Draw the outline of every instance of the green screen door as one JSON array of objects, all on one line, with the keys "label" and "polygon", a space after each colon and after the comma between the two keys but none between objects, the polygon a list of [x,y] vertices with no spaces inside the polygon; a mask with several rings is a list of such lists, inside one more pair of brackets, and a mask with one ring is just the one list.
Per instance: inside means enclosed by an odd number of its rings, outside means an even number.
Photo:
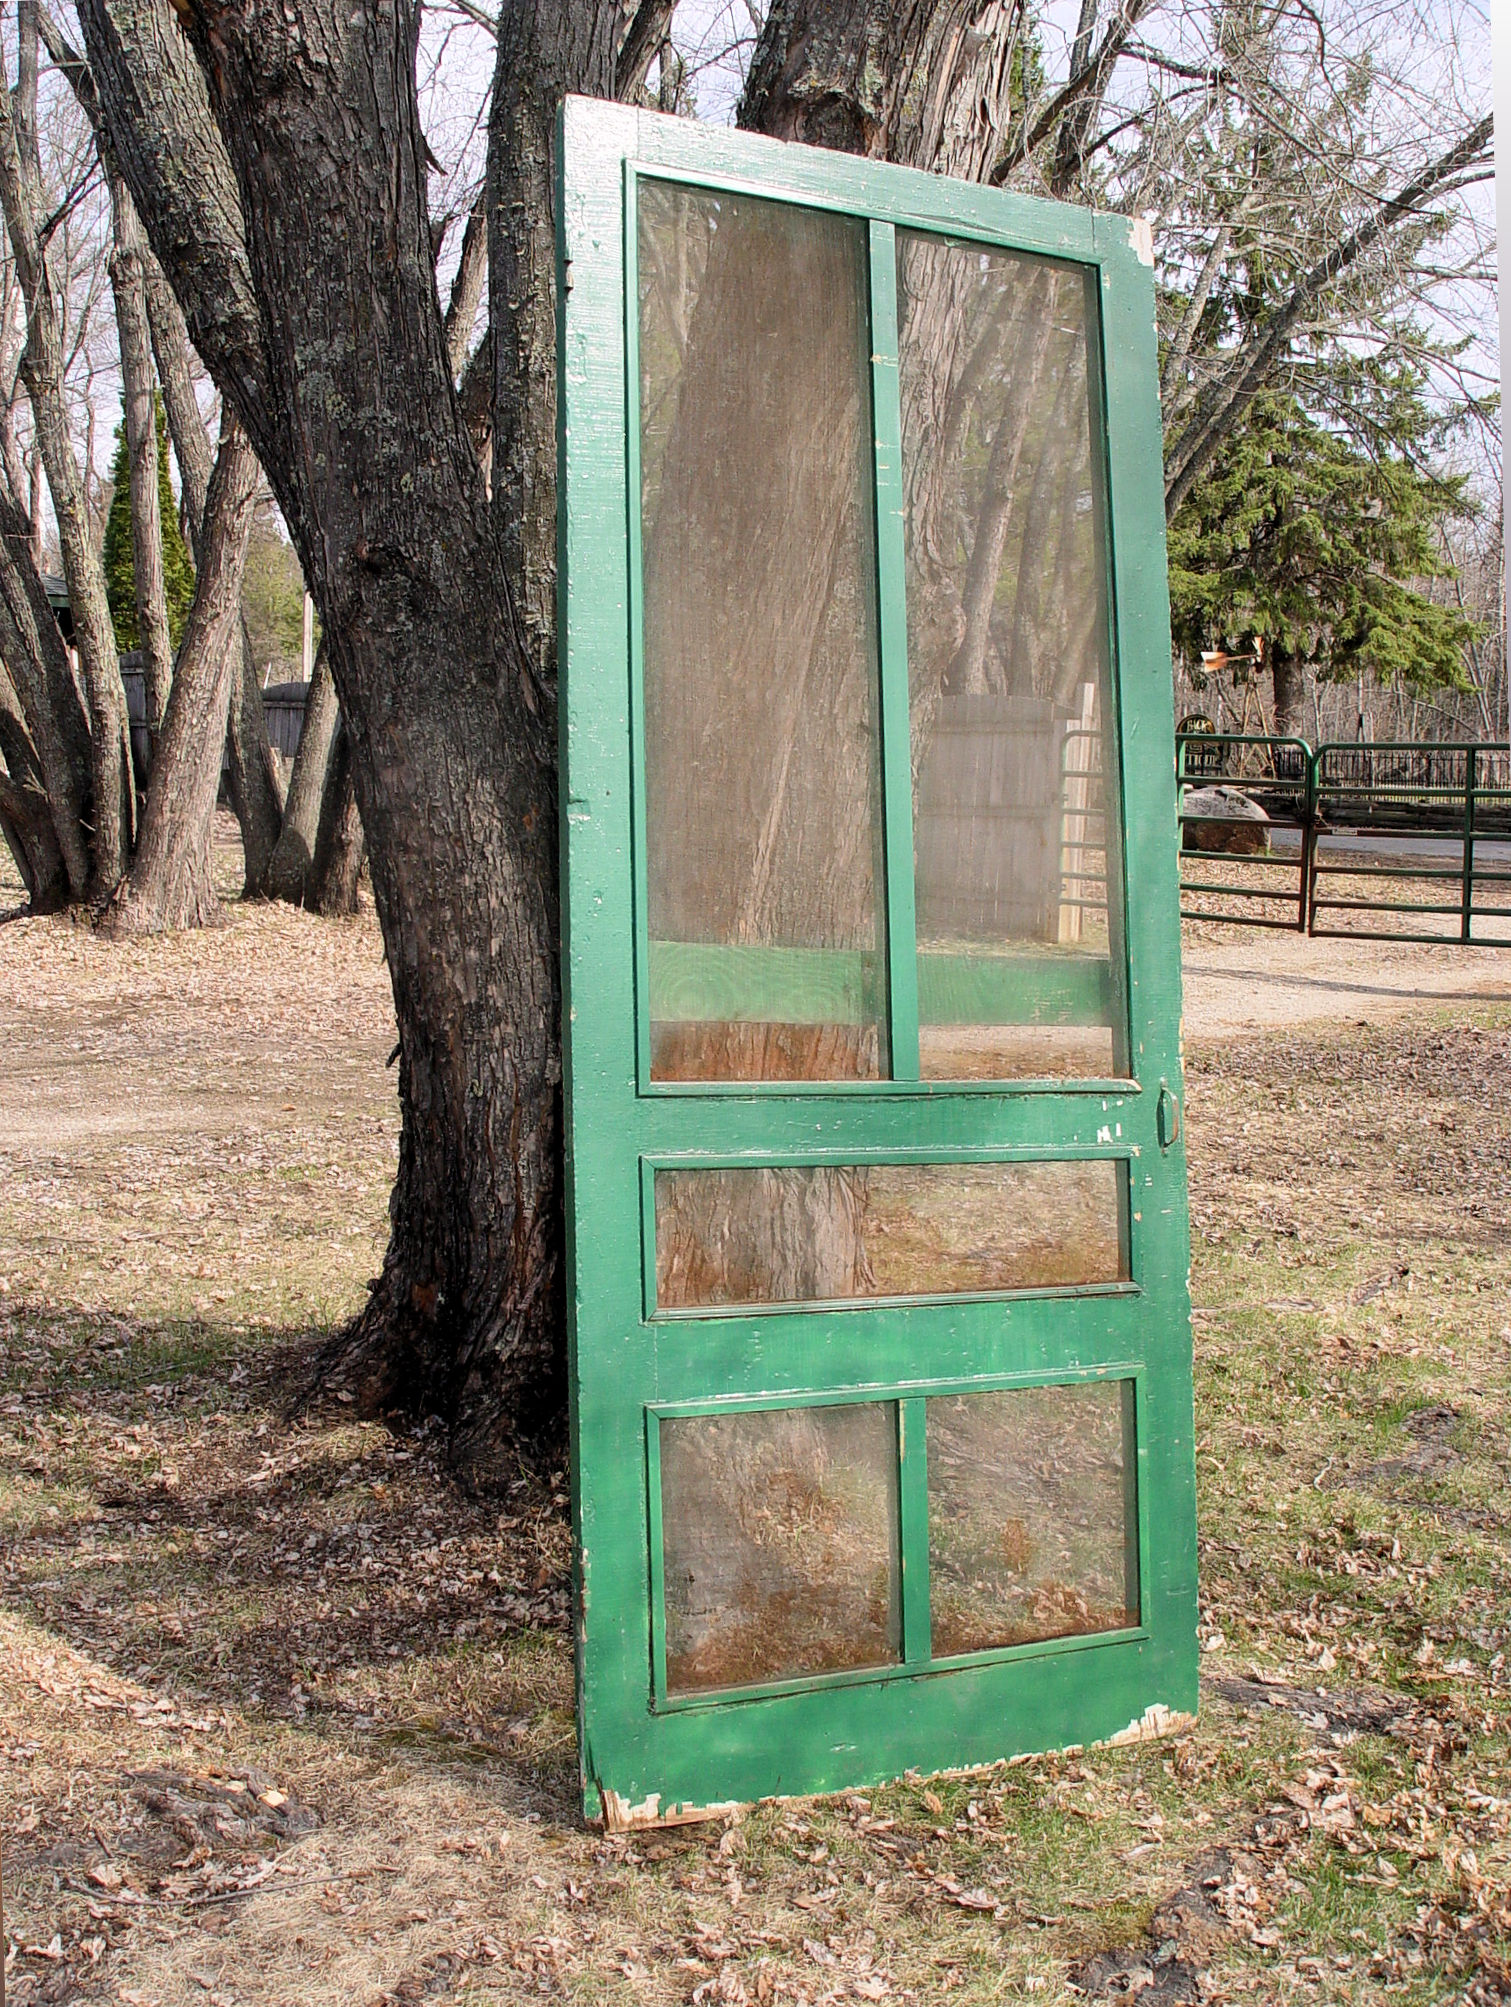
[{"label": "green screen door", "polygon": [[1195,1538],[1170,667],[1151,275],[1126,221],[584,100],[568,101],[561,140],[561,619],[566,1092],[580,1739],[584,1809],[615,1827],[1156,1728],[1195,1705]]}]

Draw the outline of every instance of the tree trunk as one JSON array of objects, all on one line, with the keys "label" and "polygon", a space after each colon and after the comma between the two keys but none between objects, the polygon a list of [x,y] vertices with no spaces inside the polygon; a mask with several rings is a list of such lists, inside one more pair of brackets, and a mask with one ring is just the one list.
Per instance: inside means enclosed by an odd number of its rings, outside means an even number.
[{"label": "tree trunk", "polygon": [[140,934],[208,924],[219,911],[211,875],[210,838],[234,659],[233,643],[239,614],[242,578],[258,473],[257,460],[241,428],[228,411],[206,505],[204,557],[153,766],[139,844],[130,871],[110,903],[103,925],[116,934]]},{"label": "tree trunk", "polygon": [[[177,27],[161,0],[86,0],[81,19],[124,169],[202,355],[252,433],[316,598],[350,740],[354,780],[395,992],[404,1119],[389,1254],[353,1341],[370,1368],[369,1395],[447,1417],[459,1451],[488,1449],[506,1427],[555,1410],[561,1391],[560,1168],[554,692],[519,616],[527,582],[511,573],[457,404],[431,267],[425,156],[413,81],[417,9],[313,5],[281,17],[248,3],[197,10],[189,25],[203,66],[189,79],[173,50]],[[550,83],[531,101],[537,121],[562,88],[606,89],[619,10],[606,4],[512,10]],[[549,464],[554,418],[516,410],[507,432],[533,468]],[[513,191],[550,187],[550,155],[537,152]],[[551,326],[554,259],[546,261],[532,305]],[[550,576],[530,580],[537,607],[550,608]],[[238,216],[226,220],[226,180],[239,189]]]},{"label": "tree trunk", "polygon": [[265,894],[267,873],[282,825],[282,783],[273,752],[245,618],[241,618],[235,652],[232,695],[228,711],[228,793],[241,830],[244,864],[243,896],[250,899]]},{"label": "tree trunk", "polygon": [[1270,649],[1274,702],[1274,731],[1278,737],[1299,737],[1304,735],[1305,719],[1305,666],[1302,657],[1272,642]]},{"label": "tree trunk", "polygon": [[330,756],[307,898],[310,908],[327,917],[349,917],[359,910],[358,889],[366,848],[356,801],[348,736],[339,724]]},{"label": "tree trunk", "polygon": [[96,897],[107,896],[122,876],[133,831],[134,802],[126,705],[109,614],[102,566],[91,536],[64,391],[61,337],[47,264],[40,238],[40,188],[24,129],[18,138],[9,90],[0,85],[0,197],[26,309],[27,340],[20,367],[32,407],[36,438],[47,475],[90,711],[93,833],[93,889]]},{"label": "tree trunk", "polygon": [[[283,803],[280,777],[271,746],[245,620],[239,621],[228,722],[228,788],[242,834],[245,896],[260,896],[281,827]],[[188,333],[181,310],[156,258],[147,250],[143,261],[153,348],[163,392],[169,431],[180,470],[189,537],[197,568],[204,561],[202,546],[205,502],[214,454],[195,393]]]},{"label": "tree trunk", "polygon": [[448,360],[454,380],[460,379],[469,356],[487,275],[488,244],[485,206],[481,197],[469,214],[445,320],[445,331]]},{"label": "tree trunk", "polygon": [[537,677],[554,680],[556,515],[556,242],[554,146],[558,105],[568,91],[611,98],[621,13],[611,0],[524,0],[501,10],[490,122],[486,194],[490,224],[489,332],[494,373],[491,477],[494,510],[521,639]]},{"label": "tree trunk", "polygon": [[166,601],[158,474],[158,438],[143,266],[141,228],[129,195],[117,174],[110,175],[114,243],[110,268],[115,303],[123,386],[123,411],[129,459],[130,504],[138,645],[142,653],[148,728],[154,735],[160,730],[172,681],[173,657]]},{"label": "tree trunk", "polygon": [[[240,412],[266,467],[317,601],[347,731],[394,990],[404,1112],[391,1241],[373,1296],[353,1335],[371,1398],[445,1416],[460,1454],[557,1410],[561,1390],[559,1087],[554,696],[555,357],[554,113],[564,90],[610,96],[623,12],[616,0],[525,0],[502,11],[489,138],[489,354],[493,372],[491,505],[454,389],[430,260],[425,161],[413,84],[417,8],[354,10],[327,0],[280,14],[243,0],[173,13],[167,0],[80,0],[89,53],[122,167],[194,337],[222,392]],[[868,149],[956,171],[985,173],[1006,115],[1012,36],[984,32],[979,7],[912,8],[896,30],[856,4],[843,49],[801,66],[832,98],[868,89],[880,54],[895,57]],[[780,64],[770,64],[745,122],[787,134],[802,124]],[[766,37],[814,45],[797,8],[773,8]],[[989,4],[985,27],[1006,26],[1013,6]]]},{"label": "tree trunk", "polygon": [[32,914],[56,913],[68,903],[68,879],[52,825],[47,796],[35,778],[24,780],[13,777],[26,772],[24,761],[16,756],[19,750],[12,744],[5,717],[0,717],[0,751],[10,772],[0,770],[0,831],[21,876]]},{"label": "tree trunk", "polygon": [[0,652],[10,673],[8,681],[49,803],[56,841],[66,869],[69,897],[80,902],[87,896],[93,872],[87,836],[91,817],[91,755],[89,719],[57,623],[33,558],[29,523],[9,497],[0,495]]},{"label": "tree trunk", "polygon": [[313,868],[340,714],[327,650],[322,642],[307,695],[303,725],[284,803],[282,828],[264,877],[263,889],[268,896],[297,905],[313,904]]}]

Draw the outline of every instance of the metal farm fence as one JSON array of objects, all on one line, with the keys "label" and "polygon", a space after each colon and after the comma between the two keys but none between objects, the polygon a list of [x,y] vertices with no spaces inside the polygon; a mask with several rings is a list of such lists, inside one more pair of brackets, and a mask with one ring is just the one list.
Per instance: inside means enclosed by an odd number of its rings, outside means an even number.
[{"label": "metal farm fence", "polygon": [[[1318,936],[1511,947],[1511,752],[1505,743],[1329,743],[1314,750],[1301,738],[1203,733],[1177,734],[1182,917],[1281,928]],[[1212,800],[1201,810],[1186,805],[1202,789],[1233,789],[1265,811],[1267,822],[1245,822],[1241,805]]]}]

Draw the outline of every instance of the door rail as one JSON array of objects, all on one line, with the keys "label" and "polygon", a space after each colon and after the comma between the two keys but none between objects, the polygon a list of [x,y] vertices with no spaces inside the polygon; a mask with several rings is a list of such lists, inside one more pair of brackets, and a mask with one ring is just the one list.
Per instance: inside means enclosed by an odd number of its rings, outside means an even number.
[{"label": "door rail", "polygon": [[[1182,918],[1285,929],[1317,937],[1511,947],[1511,749],[1506,742],[1330,742],[1313,749],[1303,738],[1187,731],[1176,735]],[[1213,799],[1187,809],[1199,791],[1230,789],[1264,811],[1265,821],[1250,820],[1242,804]]]}]

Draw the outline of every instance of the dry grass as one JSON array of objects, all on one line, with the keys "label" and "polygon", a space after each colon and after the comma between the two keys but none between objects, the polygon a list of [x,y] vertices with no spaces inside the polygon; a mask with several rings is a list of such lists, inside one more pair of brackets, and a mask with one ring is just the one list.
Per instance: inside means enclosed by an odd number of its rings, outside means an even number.
[{"label": "dry grass", "polygon": [[1462,1003],[1371,1028],[1325,1023],[1192,1047],[1189,1107],[1195,1218],[1205,1691],[1201,1725],[1176,1741],[751,1812],[742,1821],[612,1842],[576,1822],[561,1474],[526,1470],[502,1499],[467,1500],[446,1480],[430,1441],[357,1422],[339,1395],[290,1420],[311,1344],[359,1303],[381,1247],[395,1128],[386,983],[374,927],[251,910],[204,938],[114,949],[61,922],[0,927],[0,1793],[12,2007],[79,1999],[177,2003],[564,1999],[603,2002],[1063,1999],[1072,1982],[1102,1998],[1432,2002],[1507,1998],[1511,1792],[1506,1483],[1511,1425],[1511,1009]]}]

